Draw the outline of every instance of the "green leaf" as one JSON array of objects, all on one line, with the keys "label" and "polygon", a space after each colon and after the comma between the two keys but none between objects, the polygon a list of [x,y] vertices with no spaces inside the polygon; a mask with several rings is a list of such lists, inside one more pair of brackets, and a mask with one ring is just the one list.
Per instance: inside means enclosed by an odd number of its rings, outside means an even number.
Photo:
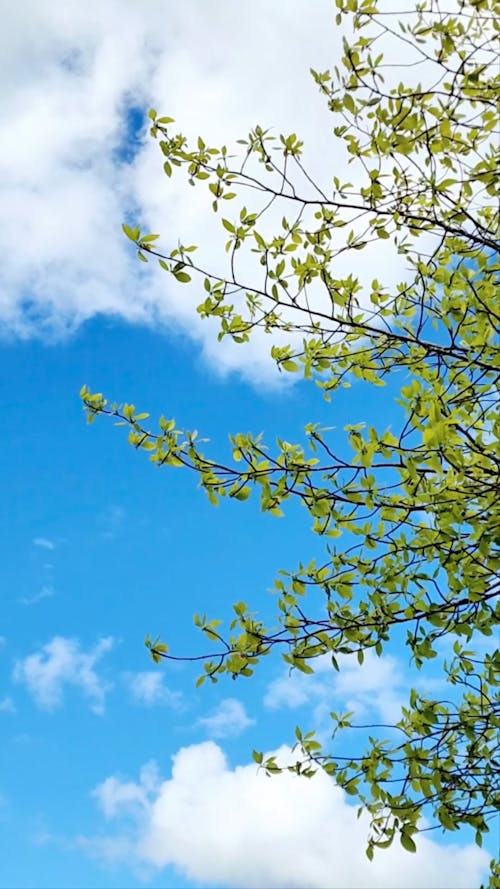
[{"label": "green leaf", "polygon": [[123,223],[122,225],[122,229],[125,234],[128,238],[134,242],[138,242],[140,235],[140,231],[138,227],[133,228]]},{"label": "green leaf", "polygon": [[415,843],[411,836],[403,830],[400,835],[401,844],[406,851],[413,853],[417,852],[417,848]]},{"label": "green leaf", "polygon": [[248,486],[244,486],[237,491],[234,495],[235,499],[242,501],[247,500],[251,493],[251,488]]},{"label": "green leaf", "polygon": [[347,110],[353,114],[355,113],[356,107],[353,99],[351,95],[347,93],[348,94],[345,94],[343,102],[344,106]]}]

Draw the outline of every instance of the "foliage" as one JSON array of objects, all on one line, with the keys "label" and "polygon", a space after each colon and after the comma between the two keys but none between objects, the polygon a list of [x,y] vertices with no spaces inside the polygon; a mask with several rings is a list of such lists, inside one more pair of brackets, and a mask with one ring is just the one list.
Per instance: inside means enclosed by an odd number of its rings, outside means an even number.
[{"label": "foliage", "polygon": [[[447,646],[443,670],[450,692],[439,698],[413,690],[397,724],[368,738],[363,755],[334,756],[311,735],[297,731],[297,760],[289,769],[309,776],[320,766],[372,813],[372,831],[366,853],[391,844],[397,834],[406,850],[413,851],[423,811],[447,832],[470,825],[480,845],[497,804],[498,654],[477,638],[492,636],[499,588],[497,498],[500,458],[498,447],[498,306],[494,296],[498,279],[497,104],[500,80],[494,56],[500,9],[496,0],[459,0],[456,13],[444,12],[436,0],[424,0],[398,22],[373,0],[336,0],[336,25],[351,28],[337,69],[311,72],[333,116],[337,151],[344,144],[355,171],[356,186],[321,174],[321,184],[303,164],[303,143],[294,133],[277,138],[257,125],[241,143],[240,159],[199,139],[194,146],[171,128],[173,121],[150,111],[151,134],[160,144],[166,176],[184,174],[192,185],[204,184],[227,237],[228,270],[219,274],[196,263],[194,247],[181,246],[161,254],[154,236],[123,226],[144,261],[154,257],[179,283],[196,279],[205,287],[200,316],[218,319],[222,336],[243,344],[261,328],[273,336],[272,357],[283,372],[302,375],[333,400],[338,386],[397,387],[401,428],[345,427],[345,441],[337,448],[329,431],[309,423],[302,445],[279,440],[274,448],[248,433],[232,435],[233,462],[226,465],[203,453],[195,433],[178,430],[173,419],[160,419],[159,431],[149,431],[133,405],[113,405],[84,387],[81,393],[89,418],[108,413],[129,426],[129,442],[160,466],[190,467],[214,504],[227,495],[242,501],[257,493],[263,510],[279,517],[286,501],[297,497],[312,518],[314,532],[326,539],[324,563],[299,564],[276,579],[278,625],[267,628],[243,601],[236,604],[228,636],[222,634],[219,621],[197,616],[195,621],[217,650],[203,656],[201,680],[251,675],[260,659],[277,649],[290,668],[313,674],[316,657],[327,656],[336,670],[339,656],[363,657],[370,648],[381,656],[391,641],[403,638],[416,668],[422,670]],[[395,285],[336,272],[347,254],[354,269],[377,241],[405,268],[405,279]],[[413,60],[402,68],[410,83],[397,82],[382,52],[395,50]],[[232,199],[254,194],[256,208],[226,217]],[[352,714],[331,714],[337,740],[352,724]],[[166,644],[146,638],[154,661],[171,658]],[[252,287],[239,272],[241,255],[254,264]],[[254,759],[270,773],[280,768],[257,752]]]}]

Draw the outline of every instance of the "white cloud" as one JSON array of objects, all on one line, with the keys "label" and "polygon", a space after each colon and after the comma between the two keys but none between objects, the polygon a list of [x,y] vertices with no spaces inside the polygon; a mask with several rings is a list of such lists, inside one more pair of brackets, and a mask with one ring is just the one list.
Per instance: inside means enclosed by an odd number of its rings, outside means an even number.
[{"label": "white cloud", "polygon": [[106,692],[112,687],[97,674],[95,667],[104,655],[111,650],[114,644],[112,637],[103,638],[88,652],[83,651],[78,639],[55,636],[50,642],[43,646],[41,650],[16,662],[13,675],[14,681],[25,685],[39,707],[51,712],[62,705],[65,688],[75,686],[89,701],[91,710],[98,715],[104,712]]},{"label": "white cloud", "polygon": [[56,545],[53,541],[47,538],[43,537],[38,537],[33,540],[33,545],[39,547],[44,548],[50,550],[54,550]]},{"label": "white cloud", "polygon": [[317,658],[313,665],[316,674],[303,674],[297,670],[285,672],[268,685],[264,698],[264,705],[271,709],[287,708],[291,709],[309,704],[316,706],[316,715],[326,713],[341,701],[342,712],[353,710],[357,716],[370,712],[383,721],[390,723],[401,716],[401,706],[408,696],[408,675],[401,662],[392,656],[384,655],[378,658],[372,651],[368,651],[361,666],[354,656],[338,656],[339,671],[334,670],[329,655]]},{"label": "white cloud", "polygon": [[[116,830],[93,837],[79,837],[75,843],[86,852],[108,862],[125,863],[132,868],[151,866],[159,870],[171,865],[196,884],[237,887],[294,887],[360,889],[431,889],[478,886],[489,862],[487,853],[468,843],[443,846],[421,835],[415,855],[408,854],[397,843],[368,862],[364,852],[368,827],[366,818],[357,819],[357,806],[349,804],[344,793],[323,772],[308,780],[286,774],[269,779],[252,764],[230,767],[220,747],[211,741],[181,749],[173,758],[171,779],[160,781],[151,763],[136,782],[108,778],[93,792],[108,823],[120,817]],[[291,751],[283,747],[277,755],[288,759]]]},{"label": "white cloud", "polygon": [[198,724],[204,727],[209,735],[214,738],[234,737],[239,735],[247,729],[251,725],[255,724],[255,720],[249,717],[246,712],[244,705],[236,699],[230,698],[222,700],[213,713],[208,716],[199,719]]},{"label": "white cloud", "polygon": [[140,769],[139,783],[123,781],[113,776],[108,778],[91,793],[98,801],[99,806],[106,819],[112,819],[121,814],[124,807],[129,810],[147,810],[149,806],[149,796],[154,793],[160,782],[159,770],[155,762],[149,762]]},{"label": "white cloud", "polygon": [[164,682],[164,675],[159,671],[152,670],[134,673],[130,672],[125,673],[123,677],[132,698],[136,702],[145,706],[169,705],[176,707],[180,706],[182,695],[180,692],[174,692],[165,687]]},{"label": "white cloud", "polygon": [[[232,143],[257,123],[306,137],[309,166],[329,182],[333,175],[354,178],[331,134],[332,122],[326,104],[309,76],[309,66],[323,69],[337,62],[341,44],[331,0],[318,0],[311,15],[304,15],[301,0],[274,3],[258,0],[248,4],[219,0],[216,11],[202,0],[167,5],[159,0],[140,5],[133,0],[113,0],[93,5],[92,14],[76,0],[55,6],[51,0],[27,0],[22,4],[9,4],[3,14],[0,69],[5,66],[0,107],[5,125],[0,151],[0,171],[3,226],[1,230],[0,328],[21,337],[38,336],[51,339],[74,329],[88,318],[105,313],[130,321],[181,328],[202,343],[205,354],[218,369],[237,369],[254,378],[269,378],[269,338],[262,334],[242,349],[229,342],[217,343],[213,326],[198,319],[192,308],[200,301],[198,290],[178,286],[160,271],[138,264],[119,227],[129,212],[147,227],[160,231],[170,247],[180,238],[203,244],[202,255],[217,266],[224,256],[220,225],[209,209],[204,189],[190,189],[176,178],[166,183],[157,146],[144,139],[131,159],[119,155],[127,145],[127,108],[153,106],[177,118],[179,128],[189,137],[204,133],[210,141]],[[370,277],[399,276],[400,261],[389,246],[379,244],[363,258]],[[386,6],[397,6],[397,0],[384,0]]]}]

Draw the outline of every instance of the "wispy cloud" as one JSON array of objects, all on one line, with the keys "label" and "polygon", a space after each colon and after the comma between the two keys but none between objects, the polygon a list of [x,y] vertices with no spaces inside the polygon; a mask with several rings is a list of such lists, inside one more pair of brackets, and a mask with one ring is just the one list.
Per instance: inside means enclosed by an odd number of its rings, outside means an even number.
[{"label": "wispy cloud", "polygon": [[9,696],[5,696],[0,699],[0,712],[5,713],[16,713],[16,708],[13,699]]},{"label": "wispy cloud", "polygon": [[52,585],[43,585],[39,591],[39,592],[30,597],[21,597],[19,601],[24,605],[32,605],[37,603],[44,599],[50,598],[55,595],[55,591]]},{"label": "wispy cloud", "polygon": [[101,537],[108,540],[112,540],[116,538],[122,528],[125,516],[125,512],[124,508],[116,504],[111,504],[102,511],[97,517],[97,523],[100,530]]},{"label": "wispy cloud", "polygon": [[112,637],[102,638],[88,653],[83,650],[78,639],[56,636],[44,646],[41,650],[17,661],[13,673],[13,678],[15,682],[25,685],[39,707],[48,711],[53,711],[62,705],[65,689],[71,686],[77,688],[89,702],[92,711],[98,715],[104,712],[106,695],[112,686],[97,675],[96,666],[103,656],[112,649],[114,642]]},{"label": "wispy cloud", "polygon": [[[269,780],[252,762],[230,767],[220,746],[211,741],[180,749],[173,758],[171,778],[162,781],[151,762],[142,770],[137,782],[111,776],[95,788],[94,796],[109,827],[95,836],[79,836],[75,843],[87,853],[110,864],[156,868],[158,872],[170,865],[196,885],[205,884],[234,887],[261,887],[266,889],[310,887],[314,889],[378,889],[447,889],[451,885],[463,889],[480,883],[486,872],[489,856],[475,845],[457,842],[443,846],[424,836],[418,837],[416,854],[410,855],[397,843],[376,855],[370,864],[364,853],[369,824],[365,817],[357,818],[357,808],[323,771],[308,780],[286,773]],[[278,761],[289,761],[291,750],[283,748],[277,752]]]},{"label": "wispy cloud", "polygon": [[54,550],[56,546],[55,542],[47,538],[43,537],[36,537],[33,541],[33,545],[37,547],[43,548],[49,550]]},{"label": "wispy cloud", "polygon": [[232,698],[227,698],[222,700],[216,709],[209,716],[198,718],[198,725],[202,726],[207,732],[209,736],[215,738],[234,737],[238,736],[250,726],[255,724],[255,719],[250,718],[247,714],[244,705],[236,699]]}]

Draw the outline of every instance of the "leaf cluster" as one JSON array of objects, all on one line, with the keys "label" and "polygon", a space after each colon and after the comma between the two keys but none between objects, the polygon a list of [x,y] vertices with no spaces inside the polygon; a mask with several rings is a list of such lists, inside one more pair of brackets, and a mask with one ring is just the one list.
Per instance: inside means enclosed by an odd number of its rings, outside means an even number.
[{"label": "leaf cluster", "polygon": [[[499,565],[497,505],[500,475],[498,392],[499,375],[498,242],[498,97],[500,78],[496,62],[500,12],[496,0],[460,0],[456,14],[444,11],[437,0],[423,0],[396,23],[375,0],[336,0],[337,25],[349,22],[353,36],[344,40],[341,61],[330,71],[311,71],[333,118],[335,136],[356,169],[356,186],[337,177],[318,183],[304,164],[304,145],[295,133],[276,136],[258,125],[240,142],[237,157],[200,139],[194,145],[170,128],[174,122],[151,111],[151,136],[158,141],[167,177],[184,174],[192,185],[206,187],[213,212],[220,214],[230,275],[196,264],[194,246],[158,251],[155,236],[124,225],[142,260],[153,259],[180,283],[200,282],[200,316],[218,320],[219,335],[244,344],[259,328],[279,337],[270,354],[283,373],[300,374],[330,399],[339,387],[398,385],[399,429],[347,426],[341,435],[308,423],[302,441],[266,443],[262,437],[240,432],[230,437],[233,461],[221,462],[203,452],[197,433],[178,429],[174,419],[160,418],[159,429],[148,429],[133,405],[115,405],[84,387],[81,394],[89,420],[103,413],[128,426],[130,445],[146,452],[155,464],[194,471],[211,502],[258,497],[262,511],[281,517],[289,501],[298,500],[309,516],[313,532],[325,539],[325,559],[281,571],[276,580],[277,624],[268,627],[242,602],[235,603],[227,634],[219,621],[197,615],[196,624],[216,650],[187,659],[204,662],[200,681],[251,675],[262,658],[278,649],[289,668],[313,674],[317,657],[328,657],[336,670],[345,656],[382,655],[394,641],[403,639],[417,671],[449,651],[442,664],[443,695],[434,697],[413,690],[397,724],[369,731],[364,754],[340,756],[322,748],[313,733],[296,732],[297,759],[288,769],[309,778],[320,767],[372,814],[372,829],[367,854],[391,844],[396,836],[411,853],[423,811],[447,832],[471,826],[480,845],[498,803],[499,655],[477,638],[491,639],[498,620]],[[395,285],[336,272],[339,259],[352,254],[352,269],[369,245],[379,242],[408,269],[405,279]],[[384,60],[384,44],[396,40],[413,59],[408,83],[395,83],[391,65]],[[334,737],[358,729],[350,714],[331,714]],[[256,259],[258,272],[250,285],[238,269],[245,250]],[[155,660],[174,658],[160,641],[146,643]],[[256,751],[254,760],[271,775],[282,768]],[[226,208],[244,194],[245,203],[231,219]],[[269,213],[275,227],[272,235],[263,223]],[[253,194],[257,208],[246,208]]]}]

